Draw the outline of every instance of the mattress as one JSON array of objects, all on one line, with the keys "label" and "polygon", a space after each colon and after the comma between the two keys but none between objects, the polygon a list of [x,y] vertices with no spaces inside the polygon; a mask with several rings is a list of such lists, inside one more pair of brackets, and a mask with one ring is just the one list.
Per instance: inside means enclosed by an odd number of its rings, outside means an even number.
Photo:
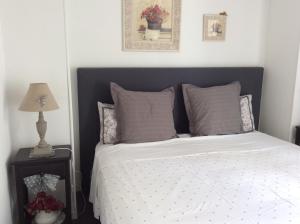
[{"label": "mattress", "polygon": [[248,134],[186,138],[179,138],[165,141],[150,143],[107,145],[98,145],[96,149],[92,177],[90,200],[93,204],[95,217],[100,218],[102,224],[171,224],[175,223],[186,224],[241,224],[273,224],[300,223],[300,147],[280,140],[259,132],[246,133]]}]

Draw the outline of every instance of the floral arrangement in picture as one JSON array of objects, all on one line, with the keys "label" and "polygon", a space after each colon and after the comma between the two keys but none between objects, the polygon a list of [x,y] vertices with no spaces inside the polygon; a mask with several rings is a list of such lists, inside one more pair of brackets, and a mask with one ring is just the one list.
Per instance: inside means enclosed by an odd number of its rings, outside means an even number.
[{"label": "floral arrangement in picture", "polygon": [[156,5],[148,7],[142,11],[141,15],[141,19],[146,19],[146,20],[148,24],[148,29],[155,30],[160,30],[161,28],[162,23],[164,23],[169,15],[169,14],[165,9],[160,6],[156,4]]}]

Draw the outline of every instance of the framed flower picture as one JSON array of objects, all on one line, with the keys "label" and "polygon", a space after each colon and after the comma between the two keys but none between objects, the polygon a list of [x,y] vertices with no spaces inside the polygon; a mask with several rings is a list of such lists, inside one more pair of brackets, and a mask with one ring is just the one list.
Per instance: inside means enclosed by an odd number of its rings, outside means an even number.
[{"label": "framed flower picture", "polygon": [[123,0],[123,50],[128,51],[179,51],[180,33],[180,24],[181,4],[181,0]]},{"label": "framed flower picture", "polygon": [[203,40],[206,41],[223,41],[225,40],[226,32],[226,20],[227,16],[225,15],[221,15],[215,14],[217,15],[204,15],[203,34]]}]

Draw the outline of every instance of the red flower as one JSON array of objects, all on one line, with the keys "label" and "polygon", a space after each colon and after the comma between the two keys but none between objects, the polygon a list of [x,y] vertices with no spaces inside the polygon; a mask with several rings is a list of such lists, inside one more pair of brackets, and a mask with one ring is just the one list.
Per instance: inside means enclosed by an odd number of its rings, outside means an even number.
[{"label": "red flower", "polygon": [[144,10],[141,14],[141,19],[145,18],[148,22],[157,23],[163,23],[168,16],[169,14],[166,10],[160,7],[160,6],[156,4],[155,6],[151,6],[145,9]]},{"label": "red flower", "polygon": [[38,193],[37,194],[37,198],[45,198],[46,197],[46,193],[44,192],[40,192]]},{"label": "red flower", "polygon": [[61,202],[55,199],[53,196],[49,195],[48,195],[44,192],[39,192],[33,200],[34,201],[29,202],[27,206],[26,207],[27,212],[31,215],[33,216],[34,215],[38,212],[43,210],[48,212],[52,211],[56,211],[60,210],[64,208],[64,204]]}]

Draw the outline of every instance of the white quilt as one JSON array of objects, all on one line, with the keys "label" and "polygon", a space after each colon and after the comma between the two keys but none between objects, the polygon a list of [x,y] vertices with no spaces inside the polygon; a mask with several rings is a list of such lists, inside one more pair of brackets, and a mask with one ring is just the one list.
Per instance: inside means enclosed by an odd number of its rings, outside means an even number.
[{"label": "white quilt", "polygon": [[257,132],[247,134],[188,138],[183,138],[153,143],[129,144],[124,144],[104,146],[97,146],[96,151],[92,178],[90,200],[93,204],[95,217],[101,217],[101,224],[242,224],[300,224],[300,147]]}]

